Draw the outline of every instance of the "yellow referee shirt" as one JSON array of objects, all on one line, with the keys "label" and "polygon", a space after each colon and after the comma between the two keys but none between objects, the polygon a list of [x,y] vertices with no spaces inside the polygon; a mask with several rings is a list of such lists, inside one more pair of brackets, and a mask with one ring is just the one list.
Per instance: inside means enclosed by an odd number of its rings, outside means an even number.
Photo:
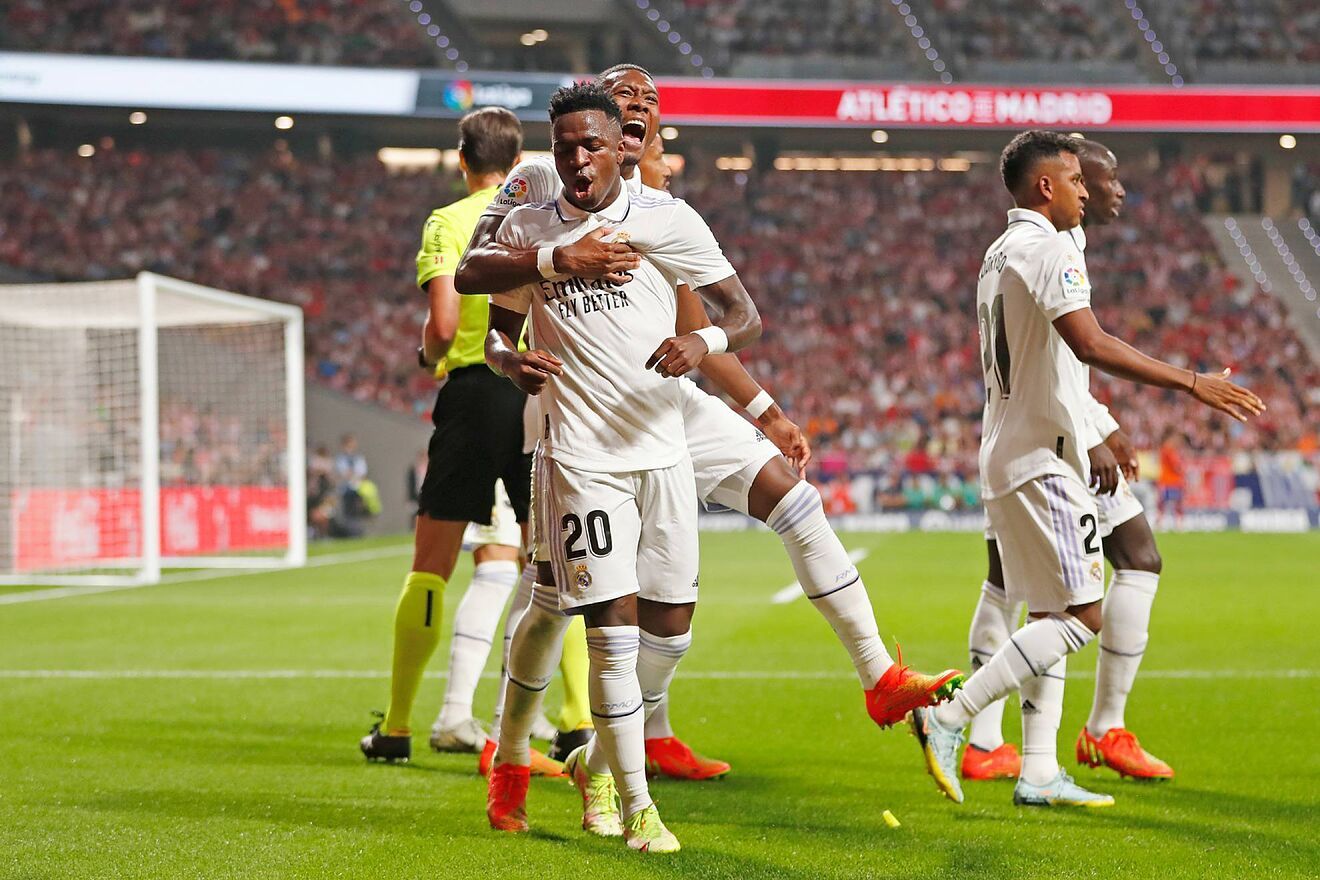
[{"label": "yellow referee shirt", "polygon": [[[438,277],[453,276],[480,218],[496,193],[497,185],[473,193],[465,198],[432,212],[424,225],[421,248],[416,257],[418,286],[424,290],[429,281]],[[436,376],[441,377],[453,369],[484,363],[484,342],[488,325],[489,299],[483,296],[461,296],[459,322],[453,343],[447,354],[436,367]]]}]

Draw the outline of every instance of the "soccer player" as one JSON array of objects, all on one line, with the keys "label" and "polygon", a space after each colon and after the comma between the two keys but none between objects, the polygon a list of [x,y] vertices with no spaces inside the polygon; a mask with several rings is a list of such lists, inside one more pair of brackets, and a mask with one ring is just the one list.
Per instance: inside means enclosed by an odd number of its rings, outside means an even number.
[{"label": "soccer player", "polygon": [[[568,757],[594,775],[612,774],[621,802],[621,814],[603,809],[594,833],[623,836],[630,847],[643,852],[677,852],[679,842],[665,827],[648,792],[644,763],[642,693],[638,678],[639,625],[652,635],[689,627],[696,597],[697,543],[694,480],[683,437],[681,386],[668,378],[690,372],[708,353],[739,349],[759,336],[760,322],[754,305],[702,219],[682,201],[632,194],[619,175],[624,156],[622,115],[611,95],[592,82],[559,89],[551,99],[552,149],[564,190],[555,201],[516,208],[500,228],[498,240],[510,247],[548,252],[604,223],[647,255],[622,283],[551,273],[548,279],[491,297],[489,361],[527,393],[542,394],[543,426],[536,489],[542,509],[537,526],[553,524],[549,547],[559,609],[586,616],[595,738]],[[524,731],[510,730],[513,711],[506,711],[488,793],[488,816],[494,828],[512,831],[526,830],[527,756]],[[567,619],[544,608],[539,588],[519,627],[510,661],[510,688],[537,692],[548,678],[547,652],[536,658],[521,653],[518,638],[534,617],[548,618],[561,635]],[[723,309],[719,325],[676,337],[676,281],[685,281]],[[529,312],[534,350],[518,353],[513,342]]]},{"label": "soccer player", "polygon": [[1017,207],[1008,212],[1008,228],[987,250],[978,282],[977,315],[987,396],[980,461],[983,490],[992,531],[998,539],[1007,597],[1027,602],[1029,618],[966,683],[950,702],[932,709],[914,709],[910,721],[939,790],[957,803],[964,799],[956,770],[964,728],[979,711],[1018,688],[1023,706],[1023,763],[1013,796],[1018,805],[1109,806],[1114,799],[1082,789],[1057,763],[1056,738],[1061,715],[1066,656],[1090,642],[1102,628],[1103,567],[1097,506],[1090,492],[1086,452],[1093,439],[1087,421],[1088,365],[1137,382],[1188,392],[1201,402],[1241,420],[1264,411],[1259,397],[1227,381],[1227,374],[1199,374],[1148,357],[1100,329],[1090,306],[1090,285],[1082,252],[1062,232],[1080,225],[1088,200],[1076,140],[1054,132],[1026,131],[1013,138],[1001,156],[1001,176]]},{"label": "soccer player", "polygon": [[[754,516],[779,533],[805,593],[830,624],[852,659],[864,692],[868,714],[883,727],[897,722],[912,708],[945,697],[962,679],[955,669],[926,676],[892,660],[880,638],[870,598],[853,563],[827,521],[818,491],[801,477],[810,451],[799,429],[732,355],[709,355],[699,369],[757,421],[755,428],[719,401],[688,382],[680,383],[685,400],[684,427],[699,497]],[[540,253],[512,250],[489,240],[504,214],[516,204],[551,199],[563,187],[547,163],[530,159],[513,170],[463,258],[456,281],[461,293],[493,293],[510,286],[535,282],[543,271],[563,270],[585,278],[617,279],[640,259],[630,247],[610,242],[604,227],[571,244]],[[661,640],[643,638],[640,665],[649,716],[647,754],[652,769],[677,778],[702,779],[726,773],[729,765],[703,758],[672,734],[663,697],[692,636],[684,629]],[[659,96],[649,73],[634,65],[619,65],[603,72],[597,80],[614,98],[623,115],[626,184],[637,194],[663,195],[645,187],[634,167],[647,147],[655,142],[659,119]],[[679,290],[679,330],[698,329],[710,322],[698,297]],[[515,690],[510,690],[511,714],[534,711]],[[781,451],[797,462],[796,469],[781,455]]]},{"label": "soccer player", "polygon": [[[1104,625],[1100,638],[1096,689],[1090,717],[1078,737],[1076,749],[1078,763],[1109,766],[1123,775],[1141,779],[1170,779],[1174,772],[1168,764],[1146,753],[1124,723],[1124,709],[1147,643],[1150,612],[1163,565],[1150,524],[1127,481],[1138,476],[1137,456],[1131,442],[1107,408],[1088,393],[1085,400],[1093,445],[1088,451],[1092,493],[1096,498],[1102,547],[1115,572],[1102,604]],[[1079,140],[1079,160],[1088,194],[1085,225],[1063,232],[1083,252],[1086,244],[1085,228],[1108,225],[1120,217],[1126,193],[1118,176],[1118,160],[1108,148],[1092,140]],[[1004,643],[1019,618],[1018,606],[1007,600],[997,544],[992,533],[987,533],[988,571],[974,615],[968,641],[975,669]],[[1012,745],[1002,741],[1003,700],[998,700],[972,720],[960,770],[963,780],[979,780],[1017,777],[1022,760]]]},{"label": "soccer player", "polygon": [[[428,448],[428,467],[419,495],[414,559],[395,610],[390,703],[386,713],[359,745],[367,759],[404,762],[411,756],[411,711],[426,663],[438,645],[444,588],[454,568],[468,522],[490,525],[497,481],[502,480],[517,523],[527,522],[530,458],[522,449],[524,394],[492,374],[483,361],[488,305],[478,299],[459,297],[452,277],[478,217],[521,153],[522,131],[515,114],[497,107],[470,112],[460,122],[460,164],[470,196],[434,212],[426,223],[417,260],[418,283],[428,294],[429,310],[419,357],[443,379],[433,413],[434,430]],[[517,574],[517,548],[485,548],[477,558],[478,569],[467,597],[485,608],[480,617],[497,619]],[[479,637],[490,627],[479,626],[472,635]]]}]

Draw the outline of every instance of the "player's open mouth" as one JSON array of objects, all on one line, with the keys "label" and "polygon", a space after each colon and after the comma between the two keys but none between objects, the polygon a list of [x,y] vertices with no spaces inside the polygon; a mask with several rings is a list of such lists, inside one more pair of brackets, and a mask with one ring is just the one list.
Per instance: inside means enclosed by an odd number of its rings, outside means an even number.
[{"label": "player's open mouth", "polygon": [[593,182],[591,178],[579,175],[574,177],[573,184],[573,190],[575,195],[580,199],[588,197],[591,193]]},{"label": "player's open mouth", "polygon": [[634,119],[624,122],[622,127],[624,146],[629,149],[640,149],[643,143],[646,133],[646,125],[644,121],[640,119]]}]

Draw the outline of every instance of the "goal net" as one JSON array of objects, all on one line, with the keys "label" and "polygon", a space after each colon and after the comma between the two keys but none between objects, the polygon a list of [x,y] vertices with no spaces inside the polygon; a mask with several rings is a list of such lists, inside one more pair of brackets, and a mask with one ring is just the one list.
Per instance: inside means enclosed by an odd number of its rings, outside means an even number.
[{"label": "goal net", "polygon": [[114,584],[158,581],[162,567],[268,567],[303,564],[306,544],[302,314],[294,307],[221,291],[145,272],[134,280],[84,283],[0,285],[0,583]]}]

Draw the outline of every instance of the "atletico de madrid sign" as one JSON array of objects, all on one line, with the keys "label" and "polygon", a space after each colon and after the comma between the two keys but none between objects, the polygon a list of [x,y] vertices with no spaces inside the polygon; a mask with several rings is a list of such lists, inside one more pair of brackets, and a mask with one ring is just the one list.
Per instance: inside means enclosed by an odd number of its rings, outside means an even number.
[{"label": "atletico de madrid sign", "polygon": [[733,80],[661,80],[659,84],[664,121],[679,124],[841,127],[882,125],[897,128],[1019,128],[1035,126],[1144,131],[1320,131],[1320,89],[1279,87],[1082,87],[942,86],[913,84],[811,83]]}]

